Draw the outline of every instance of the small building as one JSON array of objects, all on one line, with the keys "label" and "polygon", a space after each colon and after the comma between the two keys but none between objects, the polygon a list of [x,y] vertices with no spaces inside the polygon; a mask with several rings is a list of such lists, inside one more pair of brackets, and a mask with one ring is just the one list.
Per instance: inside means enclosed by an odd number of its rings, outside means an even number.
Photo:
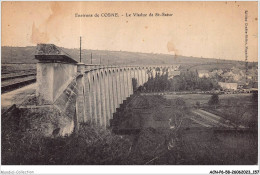
[{"label": "small building", "polygon": [[242,82],[238,82],[238,89],[243,89],[246,84],[247,83],[240,81]]},{"label": "small building", "polygon": [[230,83],[222,82],[218,82],[219,86],[224,90],[237,90],[238,84],[236,83]]},{"label": "small building", "polygon": [[209,71],[207,70],[198,70],[198,74],[199,78],[203,78],[204,77],[208,78],[209,76]]},{"label": "small building", "polygon": [[180,76],[180,71],[172,70],[171,69],[168,73],[168,79],[170,79],[176,76]]},{"label": "small building", "polygon": [[180,65],[176,65],[174,68],[175,71],[178,71],[180,69]]}]

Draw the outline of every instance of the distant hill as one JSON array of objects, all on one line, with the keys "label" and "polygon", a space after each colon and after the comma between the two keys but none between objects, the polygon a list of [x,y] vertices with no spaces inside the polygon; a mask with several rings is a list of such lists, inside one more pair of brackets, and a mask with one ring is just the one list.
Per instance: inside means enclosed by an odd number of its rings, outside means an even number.
[{"label": "distant hill", "polygon": [[2,46],[1,49],[1,61],[2,65],[4,63],[37,63],[37,60],[34,59],[35,48],[36,48],[35,46],[21,47],[12,47]]},{"label": "distant hill", "polygon": [[[182,65],[182,68],[207,69],[223,67],[229,68],[234,66],[243,69],[244,67],[244,63],[240,61],[235,61],[214,59],[193,57],[180,56],[176,56],[164,54],[141,53],[121,51],[116,51],[94,50],[90,50],[82,49],[82,62],[89,64],[91,63],[91,52],[92,54],[92,64],[99,64],[101,59],[101,64],[108,65],[114,64],[117,65],[144,65],[167,64],[178,64]],[[7,63],[37,63],[37,61],[34,57],[36,46],[18,47],[12,47],[2,46],[2,55],[1,62],[2,64]],[[79,62],[79,49],[73,49],[61,48],[66,52],[73,58]]]}]

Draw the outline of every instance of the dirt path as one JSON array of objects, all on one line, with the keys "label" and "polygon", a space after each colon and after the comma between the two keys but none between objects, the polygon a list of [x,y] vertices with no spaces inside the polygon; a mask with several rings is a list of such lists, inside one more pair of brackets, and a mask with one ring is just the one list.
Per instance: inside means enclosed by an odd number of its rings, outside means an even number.
[{"label": "dirt path", "polygon": [[194,117],[190,117],[191,120],[200,125],[204,127],[208,127],[206,128],[211,127],[213,126],[209,124],[199,120]]},{"label": "dirt path", "polygon": [[234,128],[230,125],[228,125],[222,122],[224,119],[216,115],[200,109],[195,109],[197,110],[192,110],[192,113],[196,115],[191,118],[191,119],[204,127],[219,127]]}]

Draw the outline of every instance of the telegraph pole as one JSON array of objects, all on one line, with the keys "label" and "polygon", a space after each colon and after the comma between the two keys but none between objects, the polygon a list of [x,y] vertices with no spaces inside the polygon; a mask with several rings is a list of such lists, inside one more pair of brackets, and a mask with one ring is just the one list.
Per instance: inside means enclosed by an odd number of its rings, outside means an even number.
[{"label": "telegraph pole", "polygon": [[248,60],[246,56],[245,61],[245,74],[246,78],[245,76],[246,81],[246,85],[248,85]]},{"label": "telegraph pole", "polygon": [[11,47],[11,61],[12,59],[12,45]]},{"label": "telegraph pole", "polygon": [[92,63],[92,51],[91,53],[91,65]]},{"label": "telegraph pole", "polygon": [[100,57],[100,66],[101,64],[101,55]]},{"label": "telegraph pole", "polygon": [[80,63],[81,61],[81,35],[80,37]]}]

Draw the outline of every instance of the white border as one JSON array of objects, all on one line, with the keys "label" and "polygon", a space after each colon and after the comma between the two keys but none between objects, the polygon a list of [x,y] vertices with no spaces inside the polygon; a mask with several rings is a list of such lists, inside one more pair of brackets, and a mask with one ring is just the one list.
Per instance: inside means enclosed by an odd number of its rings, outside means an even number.
[{"label": "white border", "polygon": [[[223,166],[215,165],[217,166],[197,165],[192,165],[188,166],[184,165],[171,165],[163,166],[159,165],[149,166],[150,165],[142,166],[132,165],[126,166],[120,165],[114,166],[106,165],[108,166],[101,165],[97,165],[71,166],[67,165],[59,166],[47,165],[43,166],[12,166],[10,165],[6,166],[0,165],[1,174],[6,171],[9,174],[97,174],[141,174],[208,174],[212,170],[224,170],[222,171],[228,170],[232,171],[233,170],[251,170],[251,172],[254,170],[259,170],[259,165],[248,166],[238,165],[232,166],[234,165],[227,165]],[[258,54],[260,49],[259,42],[259,36],[258,39]],[[259,8],[260,6],[258,2],[258,20],[259,18]],[[260,26],[258,21],[258,36],[259,34],[259,30]],[[258,124],[258,141],[259,139],[259,126]],[[258,150],[258,161],[260,156],[259,149]],[[68,0],[55,0],[58,1],[70,1]],[[142,0],[145,1],[157,1],[155,0]],[[260,74],[258,71],[258,78]],[[260,98],[258,95],[258,102]],[[258,110],[258,115],[258,117],[260,113]],[[128,0],[131,1],[137,1],[135,0]],[[258,108],[259,110],[259,102],[258,104]],[[18,1],[23,1],[21,0],[15,0]],[[34,1],[32,0],[26,0],[29,1]],[[101,0],[95,0],[98,1],[103,1]],[[116,1],[121,1],[119,0],[113,0]],[[193,1],[191,0],[185,0],[188,1]],[[217,1],[222,1],[220,0],[214,0]],[[246,1],[251,1],[249,0],[243,0]],[[52,0],[45,0],[50,1]],[[259,61],[258,66],[259,68]],[[166,0],[164,1],[170,1]],[[178,1],[174,0],[172,1]],[[211,0],[209,1],[215,1]],[[242,1],[238,0],[236,1]],[[258,56],[259,59],[259,53]]]}]

